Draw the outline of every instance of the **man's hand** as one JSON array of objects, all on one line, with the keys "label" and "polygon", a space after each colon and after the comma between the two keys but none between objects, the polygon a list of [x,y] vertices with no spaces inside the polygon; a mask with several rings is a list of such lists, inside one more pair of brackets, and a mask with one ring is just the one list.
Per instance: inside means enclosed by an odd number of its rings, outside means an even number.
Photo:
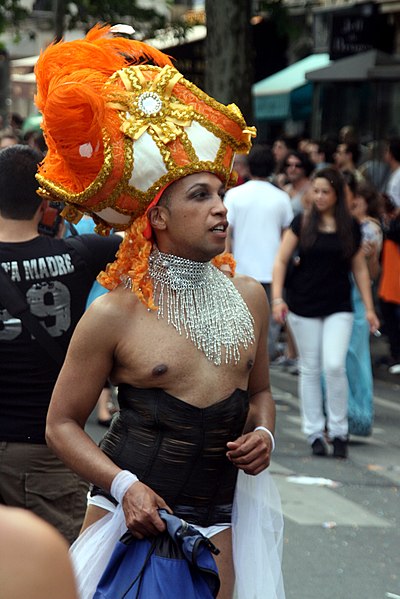
[{"label": "man's hand", "polygon": [[134,537],[141,539],[151,536],[157,535],[165,530],[165,524],[158,514],[158,509],[163,508],[172,514],[172,511],[162,498],[144,484],[140,482],[136,482],[130,486],[123,499],[123,508],[127,526]]},{"label": "man's hand", "polygon": [[228,459],[235,464],[237,468],[242,470],[247,474],[256,475],[268,467],[270,463],[270,456],[272,449],[272,442],[270,436],[262,430],[258,430],[253,432],[245,434],[240,437],[235,441],[227,443],[228,450],[227,455]]}]

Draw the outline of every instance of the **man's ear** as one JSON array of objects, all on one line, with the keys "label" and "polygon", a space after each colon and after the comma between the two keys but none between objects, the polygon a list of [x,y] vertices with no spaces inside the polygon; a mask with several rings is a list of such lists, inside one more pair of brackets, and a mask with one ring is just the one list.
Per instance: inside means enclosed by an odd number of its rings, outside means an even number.
[{"label": "man's ear", "polygon": [[152,228],[158,230],[166,230],[167,224],[168,210],[163,206],[156,205],[149,210],[148,217]]},{"label": "man's ear", "polygon": [[35,216],[36,216],[41,220],[48,206],[48,201],[43,199],[42,200],[37,209]]}]

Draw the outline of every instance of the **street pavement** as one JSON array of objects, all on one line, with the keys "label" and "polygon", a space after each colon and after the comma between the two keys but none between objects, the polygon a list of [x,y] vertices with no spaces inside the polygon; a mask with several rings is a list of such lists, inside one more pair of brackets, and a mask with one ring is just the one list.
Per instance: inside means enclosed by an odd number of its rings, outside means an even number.
[{"label": "street pavement", "polygon": [[371,438],[351,437],[348,460],[337,460],[331,457],[313,457],[301,433],[297,389],[298,377],[273,369],[271,375],[273,394],[277,407],[276,448],[270,469],[280,492],[285,523],[283,565],[286,599],[400,599],[400,439],[399,435],[400,413],[400,384],[384,380],[375,379],[375,424]]},{"label": "street pavement", "polygon": [[[301,432],[297,391],[298,377],[276,369],[271,369],[271,380],[277,408],[276,447],[271,466],[272,475],[281,495],[285,526],[284,534],[283,565],[286,599],[400,599],[400,375],[387,375],[387,368],[380,367],[375,370],[375,422],[372,436],[366,438],[353,436],[350,441],[349,459],[344,461],[327,458],[312,457]],[[98,426],[93,414],[87,425],[88,432],[98,442],[106,430]],[[385,353],[384,343],[373,341],[373,358]]]}]

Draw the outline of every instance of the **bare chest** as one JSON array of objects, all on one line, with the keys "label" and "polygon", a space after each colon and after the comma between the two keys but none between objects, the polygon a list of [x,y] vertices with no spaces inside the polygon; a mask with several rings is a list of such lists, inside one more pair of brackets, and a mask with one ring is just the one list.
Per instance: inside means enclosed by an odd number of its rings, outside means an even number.
[{"label": "bare chest", "polygon": [[246,389],[250,372],[255,358],[255,342],[247,348],[240,347],[240,361],[226,363],[224,354],[221,365],[217,366],[205,356],[203,352],[195,346],[184,330],[179,331],[164,318],[159,318],[156,312],[149,312],[144,309],[134,317],[126,319],[122,338],[117,345],[115,365],[112,378],[115,384],[123,382],[136,387],[159,387],[178,398],[201,407],[209,405],[227,397],[237,388]]}]

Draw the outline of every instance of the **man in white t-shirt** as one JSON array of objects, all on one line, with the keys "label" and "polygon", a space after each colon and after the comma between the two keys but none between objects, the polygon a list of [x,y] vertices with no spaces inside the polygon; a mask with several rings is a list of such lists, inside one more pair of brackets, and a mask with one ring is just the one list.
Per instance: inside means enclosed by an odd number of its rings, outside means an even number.
[{"label": "man in white t-shirt", "polygon": [[400,139],[396,138],[389,141],[384,156],[385,162],[387,162],[390,168],[391,173],[387,184],[386,191],[393,203],[398,207],[400,207]]},{"label": "man in white t-shirt", "polygon": [[[288,227],[293,217],[293,212],[288,194],[272,184],[268,180],[274,169],[274,158],[269,146],[255,145],[250,152],[248,160],[251,179],[247,182],[228,191],[225,197],[225,203],[228,210],[228,218],[229,224],[227,249],[232,252],[237,264],[237,272],[251,276],[261,282],[270,300],[270,289],[274,259],[279,247],[283,230]],[[275,353],[275,341],[280,329],[274,323],[270,323],[269,340],[269,353],[272,358]]]}]

